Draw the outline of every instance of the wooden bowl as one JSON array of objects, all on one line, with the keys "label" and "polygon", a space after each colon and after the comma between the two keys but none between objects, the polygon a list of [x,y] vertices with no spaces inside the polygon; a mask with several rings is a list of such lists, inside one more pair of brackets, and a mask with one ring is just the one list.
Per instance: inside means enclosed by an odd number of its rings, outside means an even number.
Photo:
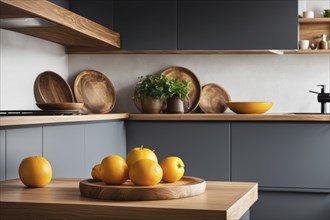
[{"label": "wooden bowl", "polygon": [[228,102],[231,100],[229,95],[227,91],[224,88],[217,84],[213,83],[205,84],[202,88],[202,94],[200,99],[199,106],[204,113],[224,113],[227,108],[226,102]]},{"label": "wooden bowl", "polygon": [[79,73],[76,78],[74,84],[74,93],[77,101],[85,104],[84,105],[83,110],[89,113],[109,113],[113,108],[115,104],[116,100],[116,96],[115,89],[113,85],[109,79],[103,74],[97,71],[93,70],[86,70]]},{"label": "wooden bowl", "polygon": [[273,103],[271,102],[227,102],[226,105],[234,112],[238,114],[262,114],[266,112],[272,107]]},{"label": "wooden bowl", "polygon": [[38,103],[36,104],[40,109],[45,110],[81,110],[83,108],[84,104],[85,103]]},{"label": "wooden bowl", "polygon": [[69,102],[73,103],[74,99],[72,91],[70,87],[66,81],[59,75],[53,72],[49,71],[46,71],[40,74],[39,74],[35,81],[34,86],[34,92],[35,98],[37,103],[58,103]]}]

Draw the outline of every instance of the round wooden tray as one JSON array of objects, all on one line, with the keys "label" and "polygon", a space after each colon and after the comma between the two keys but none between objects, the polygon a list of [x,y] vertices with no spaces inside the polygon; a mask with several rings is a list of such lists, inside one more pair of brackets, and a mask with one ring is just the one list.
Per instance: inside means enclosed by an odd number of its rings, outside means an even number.
[{"label": "round wooden tray", "polygon": [[178,181],[174,183],[164,183],[162,182],[156,185],[152,186],[135,186],[130,180],[126,181],[123,185],[107,185],[103,182],[97,182],[92,179],[84,180],[80,182],[79,187],[82,196],[96,199],[109,200],[132,201],[162,200],[170,199],[174,199],[194,196],[202,193],[205,191],[206,183],[203,179],[192,177],[184,176]]},{"label": "round wooden tray", "polygon": [[39,74],[35,81],[34,86],[34,92],[35,98],[37,103],[55,103],[70,102],[74,102],[74,99],[72,91],[70,87],[66,81],[59,75],[53,72],[49,71],[46,71],[40,74]]},{"label": "round wooden tray", "polygon": [[222,87],[217,84],[214,83],[210,83],[203,86],[202,91],[201,100],[200,98],[199,106],[204,113],[224,113],[227,108],[226,102],[228,102],[231,100],[229,95],[227,91]]},{"label": "round wooden tray", "polygon": [[83,108],[84,104],[82,103],[38,103],[36,104],[40,109],[45,110],[81,110]]},{"label": "round wooden tray", "polygon": [[184,106],[185,113],[189,113],[194,111],[198,106],[201,95],[201,86],[199,80],[195,74],[191,71],[190,70],[183,67],[172,67],[165,69],[161,74],[166,76],[170,79],[185,80],[189,82],[190,82],[189,90],[188,95],[189,98],[191,103],[190,109],[187,108],[188,104],[186,99],[185,101]]},{"label": "round wooden tray", "polygon": [[103,74],[94,70],[86,70],[79,73],[76,78],[74,84],[74,93],[76,98],[78,102],[84,103],[83,110],[89,113],[107,113],[111,111],[115,105],[116,99],[115,89],[113,85],[109,79]]}]

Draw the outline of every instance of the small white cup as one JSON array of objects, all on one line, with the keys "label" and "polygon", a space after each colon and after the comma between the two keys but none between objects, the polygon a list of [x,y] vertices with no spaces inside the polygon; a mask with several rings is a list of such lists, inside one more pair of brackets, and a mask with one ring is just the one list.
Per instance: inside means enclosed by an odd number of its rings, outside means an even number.
[{"label": "small white cup", "polygon": [[314,18],[314,12],[312,11],[304,11],[303,14],[303,18]]},{"label": "small white cup", "polygon": [[301,50],[305,50],[309,49],[309,40],[300,40],[299,43],[299,47]]}]

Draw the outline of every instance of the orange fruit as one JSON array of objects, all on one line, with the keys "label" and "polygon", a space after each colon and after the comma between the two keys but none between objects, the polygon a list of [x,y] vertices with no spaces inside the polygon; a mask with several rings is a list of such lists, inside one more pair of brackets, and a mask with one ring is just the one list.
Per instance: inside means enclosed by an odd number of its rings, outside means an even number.
[{"label": "orange fruit", "polygon": [[105,157],[102,161],[100,167],[101,180],[107,184],[118,185],[124,183],[128,178],[128,167],[124,159],[121,157],[117,155],[112,155]]},{"label": "orange fruit", "polygon": [[33,156],[25,158],[21,161],[19,168],[19,177],[22,182],[28,187],[43,187],[47,185],[48,185],[51,180],[52,176],[52,168],[48,160],[41,156]]},{"label": "orange fruit", "polygon": [[149,159],[155,161],[157,164],[158,162],[158,160],[156,155],[153,151],[148,148],[144,148],[142,144],[141,147],[138,147],[131,149],[127,155],[126,160],[126,164],[127,162],[128,167],[130,167],[137,161],[143,159]]},{"label": "orange fruit", "polygon": [[163,170],[163,180],[170,183],[175,182],[181,179],[184,174],[184,164],[182,160],[179,157],[173,156],[165,158],[161,163],[161,166]]},{"label": "orange fruit", "polygon": [[152,160],[148,159],[143,159],[134,163],[129,170],[129,176],[131,180],[135,185],[144,186],[149,186],[158,184],[161,180],[163,175],[163,173],[162,169],[158,163]]},{"label": "orange fruit", "polygon": [[98,181],[102,181],[100,171],[100,164],[95,165],[92,169],[91,174],[91,175],[94,180]]}]

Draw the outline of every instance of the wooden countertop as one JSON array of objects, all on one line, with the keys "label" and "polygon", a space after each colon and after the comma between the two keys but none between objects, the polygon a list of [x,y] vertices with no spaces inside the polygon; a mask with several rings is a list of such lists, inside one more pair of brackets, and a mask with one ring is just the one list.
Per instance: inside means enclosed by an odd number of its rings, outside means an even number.
[{"label": "wooden countertop", "polygon": [[62,123],[73,122],[93,121],[110,120],[128,119],[129,115],[128,113],[117,113],[113,114],[101,114],[79,115],[67,115],[45,116],[1,116],[0,119],[0,127],[11,126],[27,125],[44,124]]},{"label": "wooden countertop", "polygon": [[41,188],[25,188],[19,180],[12,180],[0,182],[0,216],[6,218],[19,219],[23,216],[27,219],[32,219],[37,216],[42,219],[50,216],[57,219],[61,218],[80,219],[95,219],[99,218],[120,219],[145,219],[147,218],[154,219],[157,215],[157,219],[238,219],[254,204],[258,197],[258,183],[221,182],[207,182],[206,192],[197,196],[187,198],[168,200],[120,202],[90,199],[80,196],[79,187],[79,183],[80,179],[54,179],[47,187]]},{"label": "wooden countertop", "polygon": [[282,114],[258,114],[254,115],[224,114],[140,114],[118,113],[111,114],[102,114],[80,115],[47,116],[0,116],[0,127],[43,124],[65,123],[70,122],[98,121],[105,120],[116,120],[120,119],[135,120],[159,121],[157,120],[166,121],[311,121],[330,122],[330,115],[312,115],[308,114],[304,115]]},{"label": "wooden countertop", "polygon": [[167,120],[171,121],[182,120],[186,120],[209,121],[330,121],[330,115],[314,115],[308,114],[300,115],[302,114],[297,115],[291,114],[206,114],[200,113],[202,114],[130,114],[129,120]]}]

